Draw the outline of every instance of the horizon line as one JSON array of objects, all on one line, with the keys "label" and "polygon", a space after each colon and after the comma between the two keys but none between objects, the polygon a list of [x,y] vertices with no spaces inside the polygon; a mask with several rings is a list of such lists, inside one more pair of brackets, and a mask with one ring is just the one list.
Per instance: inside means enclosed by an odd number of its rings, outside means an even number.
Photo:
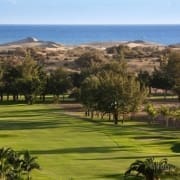
[{"label": "horizon line", "polygon": [[0,26],[5,25],[28,25],[26,26],[31,25],[47,25],[51,26],[49,25],[65,26],[124,26],[126,25],[129,26],[127,25],[144,26],[142,25],[147,26],[151,26],[155,25],[159,26],[170,25],[168,26],[172,25],[172,26],[176,25],[180,25],[180,22],[179,24],[177,23],[178,24],[172,23],[173,24],[169,23],[168,25],[168,23],[166,24],[162,23],[164,24],[159,23],[158,25],[158,23],[150,24],[142,24],[144,23],[140,24],[142,23],[137,24],[139,23],[135,24],[136,23],[129,24],[131,23],[125,24],[72,24],[74,23],[70,24],[71,23],[67,24],[58,24],[56,23],[52,24],[36,23],[28,23],[30,24],[24,23],[12,23],[8,24],[4,23],[1,24],[0,22]]}]

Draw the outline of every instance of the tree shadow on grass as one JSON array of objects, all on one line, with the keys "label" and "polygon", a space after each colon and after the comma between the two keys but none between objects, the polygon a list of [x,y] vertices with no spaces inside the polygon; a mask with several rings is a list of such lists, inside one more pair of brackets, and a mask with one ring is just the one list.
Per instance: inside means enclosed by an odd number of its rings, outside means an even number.
[{"label": "tree shadow on grass", "polygon": [[18,130],[39,129],[56,128],[60,125],[66,124],[68,123],[65,123],[57,121],[49,121],[51,120],[47,121],[48,120],[44,121],[36,121],[30,120],[26,121],[22,120],[24,121],[14,120],[9,121],[7,120],[3,120],[5,121],[0,121],[0,130]]},{"label": "tree shadow on grass", "polygon": [[124,180],[124,175],[122,174],[107,174],[109,175],[105,174],[107,175],[103,175],[99,177],[99,178],[103,179],[101,178],[105,179],[109,179],[120,180]]},{"label": "tree shadow on grass", "polygon": [[[41,109],[43,108],[37,109],[24,109],[8,110],[8,106],[5,112],[1,112],[0,117],[4,117],[4,113],[7,117],[8,115],[13,116],[13,115],[15,116],[21,114],[29,115],[34,114],[34,115],[43,114],[47,114],[57,112],[57,111],[60,112],[58,109],[52,108],[47,108]],[[30,105],[29,107],[31,107]]]},{"label": "tree shadow on grass", "polygon": [[118,160],[122,159],[124,160],[128,159],[126,160],[133,159],[131,160],[138,159],[144,159],[152,157],[158,158],[162,158],[175,157],[180,157],[180,155],[153,155],[149,156],[127,156],[113,157],[108,158],[110,157],[105,158],[107,157],[103,158],[86,158],[88,159],[84,158],[78,159],[79,160],[84,160],[88,161],[89,159],[89,161],[96,160],[94,161],[99,160]]},{"label": "tree shadow on grass", "polygon": [[160,140],[167,140],[176,139],[176,137],[162,136],[158,135],[160,136],[148,135],[150,136],[135,136],[134,139],[141,140],[149,140],[153,139]]},{"label": "tree shadow on grass", "polygon": [[38,155],[45,154],[65,154],[78,153],[82,154],[83,153],[108,153],[122,151],[122,150],[128,148],[125,146],[123,146],[119,148],[120,147],[113,146],[109,146],[107,147],[85,147],[69,148],[60,149],[44,150],[32,150],[31,153],[34,154]]},{"label": "tree shadow on grass", "polygon": [[175,153],[180,153],[180,141],[179,143],[175,143],[171,148],[171,150]]},{"label": "tree shadow on grass", "polygon": [[111,174],[107,175],[103,175],[99,178],[107,179],[122,180],[144,180],[144,177],[140,177],[139,175],[139,177],[135,176],[131,176],[125,177],[124,174]]},{"label": "tree shadow on grass", "polygon": [[0,138],[4,138],[15,137],[16,135],[3,134],[0,134]]}]

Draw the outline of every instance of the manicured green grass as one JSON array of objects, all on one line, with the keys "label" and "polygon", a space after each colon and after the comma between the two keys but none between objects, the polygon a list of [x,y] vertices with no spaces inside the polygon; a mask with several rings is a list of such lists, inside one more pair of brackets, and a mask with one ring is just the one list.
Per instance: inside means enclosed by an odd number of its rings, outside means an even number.
[{"label": "manicured green grass", "polygon": [[64,115],[59,106],[51,105],[34,105],[30,106],[21,104],[16,105],[0,105],[0,146],[12,147],[17,150],[29,149],[34,156],[38,156],[38,160],[41,166],[41,171],[36,171],[33,175],[35,180],[65,180],[76,179],[81,180],[90,179],[94,180],[99,179],[123,179],[122,174],[135,159],[143,159],[149,156],[156,156],[160,158],[167,157],[171,163],[178,165],[180,164],[180,131],[173,129],[168,129],[157,127],[150,127],[146,124],[142,122],[126,122],[124,126],[120,125],[116,127],[112,123],[99,121],[92,121]]}]

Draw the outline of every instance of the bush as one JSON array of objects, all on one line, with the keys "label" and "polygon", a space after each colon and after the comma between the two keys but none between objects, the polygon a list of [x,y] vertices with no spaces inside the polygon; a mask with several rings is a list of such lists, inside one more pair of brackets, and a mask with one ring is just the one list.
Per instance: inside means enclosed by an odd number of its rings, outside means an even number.
[{"label": "bush", "polygon": [[28,180],[32,179],[31,178],[30,174],[32,170],[36,169],[40,169],[40,167],[38,163],[36,161],[37,158],[30,155],[29,151],[19,152],[14,151],[12,148],[4,148],[4,147],[0,149],[0,179],[5,180],[20,180],[25,178]]},{"label": "bush", "polygon": [[136,177],[145,177],[146,180],[160,180],[161,176],[167,175],[170,177],[174,176],[178,176],[179,174],[177,167],[171,164],[169,164],[167,159],[163,159],[159,161],[155,161],[155,159],[151,157],[152,158],[147,158],[145,161],[137,160],[133,163],[131,164],[129,168],[125,173],[125,177],[133,176],[134,175]]}]

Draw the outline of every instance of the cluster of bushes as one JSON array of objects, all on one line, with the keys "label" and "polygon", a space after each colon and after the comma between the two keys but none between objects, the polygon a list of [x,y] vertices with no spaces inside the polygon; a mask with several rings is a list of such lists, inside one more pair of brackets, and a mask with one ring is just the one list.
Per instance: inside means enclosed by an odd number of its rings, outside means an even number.
[{"label": "cluster of bushes", "polygon": [[30,180],[31,178],[31,172],[35,169],[40,169],[40,167],[38,163],[36,161],[37,158],[30,155],[29,151],[21,152],[17,152],[15,151],[11,148],[1,148],[0,151],[0,179],[5,180],[26,180],[24,179]]},{"label": "cluster of bushes", "polygon": [[[161,58],[159,57],[165,53],[165,52],[161,50],[157,47],[143,47],[139,46],[131,48],[125,45],[118,45],[120,46],[115,46],[107,48],[106,50],[108,54],[113,54],[115,57],[121,55],[123,51],[123,53],[125,58],[129,59],[136,58],[146,58],[150,57]],[[146,43],[144,42],[138,42],[141,43]]]},{"label": "cluster of bushes", "polygon": [[147,159],[143,161],[141,160],[137,160],[133,163],[131,164],[129,168],[125,173],[125,179],[129,179],[127,178],[131,177],[131,179],[143,179],[145,178],[147,180],[159,180],[163,177],[169,177],[175,179],[179,177],[179,169],[175,166],[172,164],[168,163],[168,161],[167,159],[163,159],[159,161],[157,161],[153,158],[147,158]]},{"label": "cluster of bushes", "polygon": [[148,104],[146,108],[145,109],[146,113],[147,112],[149,116],[149,123],[157,122],[162,123],[166,125],[166,127],[169,127],[169,125],[176,127],[180,127],[180,108],[172,107],[162,106],[159,108],[154,108],[156,107],[152,104]]}]

